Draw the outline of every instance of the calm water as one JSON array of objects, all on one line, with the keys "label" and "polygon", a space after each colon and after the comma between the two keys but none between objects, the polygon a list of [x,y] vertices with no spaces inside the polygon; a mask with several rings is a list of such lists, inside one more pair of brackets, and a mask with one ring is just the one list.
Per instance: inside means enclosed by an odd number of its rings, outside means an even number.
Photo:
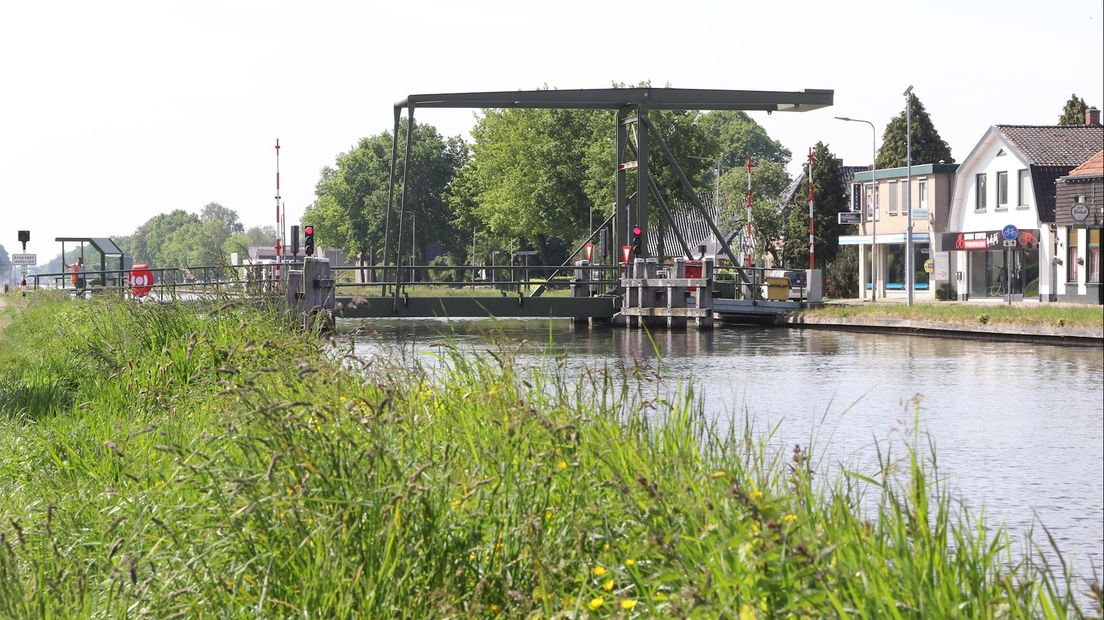
[{"label": "calm water", "polygon": [[972,510],[984,508],[988,523],[1004,522],[1012,533],[1016,550],[1022,549],[1028,529],[1036,527],[1036,540],[1046,544],[1038,523],[1050,529],[1063,553],[1081,576],[1104,575],[1104,357],[1102,350],[825,331],[721,327],[709,332],[653,333],[660,360],[647,336],[638,330],[574,327],[567,321],[526,320],[380,321],[358,323],[357,355],[366,356],[398,344],[415,354],[436,352],[447,341],[466,347],[485,349],[496,339],[516,343],[527,341],[519,361],[530,364],[547,363],[549,342],[577,368],[639,364],[652,370],[660,369],[667,390],[694,381],[708,413],[723,424],[748,417],[761,432],[777,424],[777,446],[807,445],[811,434],[829,447],[821,454],[831,461],[869,467],[875,460],[874,442],[898,447],[911,436],[915,401],[919,401],[921,428],[935,440],[941,475]]}]

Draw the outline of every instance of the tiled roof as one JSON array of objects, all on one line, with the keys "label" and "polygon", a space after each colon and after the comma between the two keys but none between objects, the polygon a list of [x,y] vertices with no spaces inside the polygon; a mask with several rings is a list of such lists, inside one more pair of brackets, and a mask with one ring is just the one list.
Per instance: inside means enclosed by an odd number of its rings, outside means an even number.
[{"label": "tiled roof", "polygon": [[1104,175],[1104,148],[1096,153],[1090,158],[1070,172],[1068,176],[1099,176]]},{"label": "tiled roof", "polygon": [[1045,166],[1078,166],[1104,147],[1104,126],[1096,125],[1064,126],[1057,125],[1049,126],[997,125],[997,127],[1011,143],[1017,147],[1033,164]]},{"label": "tiled roof", "polygon": [[[792,180],[790,184],[780,197],[783,208],[791,204],[804,189],[804,185],[805,178],[804,174],[800,174]],[[841,176],[841,180],[849,194],[856,172],[866,172],[870,170],[870,166],[846,166],[840,163],[839,170]]]}]

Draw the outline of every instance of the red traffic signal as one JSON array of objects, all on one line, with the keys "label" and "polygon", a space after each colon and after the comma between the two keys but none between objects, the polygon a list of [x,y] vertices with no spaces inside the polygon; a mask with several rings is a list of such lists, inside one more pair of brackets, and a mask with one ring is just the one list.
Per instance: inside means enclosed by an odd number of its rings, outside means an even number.
[{"label": "red traffic signal", "polygon": [[639,226],[635,226],[633,229],[633,235],[638,236],[642,235],[642,228]]},{"label": "red traffic signal", "polygon": [[631,243],[633,256],[639,257],[641,254],[641,242],[642,228],[639,226],[634,226],[632,230],[632,238]]},{"label": "red traffic signal", "polygon": [[307,256],[314,256],[315,252],[314,227],[312,225],[304,226],[304,254]]}]

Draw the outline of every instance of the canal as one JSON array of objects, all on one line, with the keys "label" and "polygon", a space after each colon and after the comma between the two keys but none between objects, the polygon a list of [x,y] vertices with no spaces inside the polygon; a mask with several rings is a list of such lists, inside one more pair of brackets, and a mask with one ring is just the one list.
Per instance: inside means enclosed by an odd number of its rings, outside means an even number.
[{"label": "canal", "polygon": [[549,364],[554,355],[565,354],[569,371],[608,367],[638,367],[663,378],[658,389],[669,394],[692,381],[708,415],[720,425],[748,423],[782,449],[815,441],[823,470],[843,464],[869,472],[876,462],[876,445],[900,455],[905,442],[910,440],[917,405],[922,429],[936,445],[940,475],[976,516],[983,507],[987,524],[1005,523],[1012,537],[1014,554],[1025,551],[1030,530],[1034,544],[1049,547],[1042,525],[1054,536],[1060,550],[1082,579],[1104,574],[1104,362],[1100,349],[813,330],[720,327],[713,331],[657,332],[650,337],[640,330],[576,327],[566,320],[380,320],[356,323],[342,322],[341,330],[357,327],[355,353],[362,357],[400,348],[408,354],[436,353],[451,343],[473,353],[504,343],[520,348],[519,363],[531,365]]}]

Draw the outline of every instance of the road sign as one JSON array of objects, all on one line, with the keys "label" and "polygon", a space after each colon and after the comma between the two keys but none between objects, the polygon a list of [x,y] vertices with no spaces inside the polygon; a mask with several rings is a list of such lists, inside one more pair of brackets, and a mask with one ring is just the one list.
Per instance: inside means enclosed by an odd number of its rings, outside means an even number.
[{"label": "road sign", "polygon": [[528,250],[526,251],[520,251],[516,252],[516,255],[521,256],[534,256],[538,254],[538,251],[534,250]]},{"label": "road sign", "polygon": [[934,273],[935,269],[935,261],[932,259],[927,259],[924,264],[924,271],[929,274]]},{"label": "road sign", "polygon": [[628,245],[622,245],[622,255],[623,259],[622,262],[628,264],[632,249],[632,246]]},{"label": "road sign", "polygon": [[1019,231],[1015,225],[1009,224],[1004,227],[1001,232],[1002,236],[1005,240],[1016,240],[1019,235]]},{"label": "road sign", "polygon": [[1003,246],[1006,247],[1013,247],[1013,248],[1017,246],[1017,241],[1014,237],[1013,239],[1005,239],[1003,242]]},{"label": "road sign", "polygon": [[911,209],[911,217],[914,219],[926,219],[929,217],[929,213],[928,209]]},{"label": "road sign", "polygon": [[594,244],[587,242],[584,247],[585,254],[585,258],[589,263],[593,258],[593,254]]},{"label": "road sign", "polygon": [[37,265],[37,254],[11,254],[10,256],[12,265],[33,266]]},{"label": "road sign", "polygon": [[838,212],[838,224],[843,225],[861,224],[862,219],[862,212]]}]

